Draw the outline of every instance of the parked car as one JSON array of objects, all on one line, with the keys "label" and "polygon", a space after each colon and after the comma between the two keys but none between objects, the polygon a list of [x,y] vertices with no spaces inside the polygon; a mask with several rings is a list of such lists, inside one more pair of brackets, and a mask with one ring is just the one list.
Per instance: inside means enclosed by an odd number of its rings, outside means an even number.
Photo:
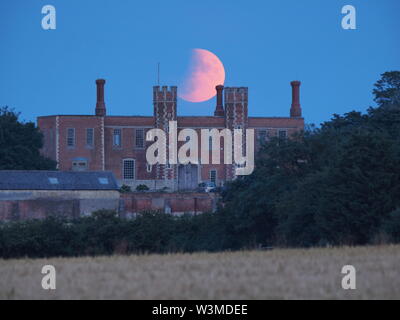
[{"label": "parked car", "polygon": [[216,184],[213,182],[204,182],[199,184],[199,189],[198,187],[199,192],[214,192],[212,191],[216,189]]}]

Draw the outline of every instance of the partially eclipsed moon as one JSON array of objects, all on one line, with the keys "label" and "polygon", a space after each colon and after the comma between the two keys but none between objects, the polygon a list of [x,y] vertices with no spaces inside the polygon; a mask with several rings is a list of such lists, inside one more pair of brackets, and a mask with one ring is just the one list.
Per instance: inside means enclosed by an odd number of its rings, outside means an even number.
[{"label": "partially eclipsed moon", "polygon": [[187,76],[184,81],[181,93],[179,96],[183,99],[190,102],[201,102],[206,101],[212,98],[216,95],[215,87],[218,85],[223,85],[225,80],[225,72],[223,64],[216,55],[209,51],[202,49],[194,49],[193,52],[192,57]]}]

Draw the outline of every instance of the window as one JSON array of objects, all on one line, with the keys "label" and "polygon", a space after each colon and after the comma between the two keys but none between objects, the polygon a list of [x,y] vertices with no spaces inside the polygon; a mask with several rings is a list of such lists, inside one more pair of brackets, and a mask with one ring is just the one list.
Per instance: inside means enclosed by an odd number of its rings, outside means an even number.
[{"label": "window", "polygon": [[282,139],[286,139],[287,137],[287,131],[285,130],[279,130],[278,135],[279,138]]},{"label": "window", "polygon": [[67,131],[67,146],[70,147],[74,147],[75,145],[75,129],[73,128],[68,128]]},{"label": "window", "polygon": [[267,130],[260,130],[259,133],[259,139],[261,143],[262,141],[262,143],[266,141],[267,135]]},{"label": "window", "polygon": [[213,169],[211,170],[210,171],[210,181],[214,183],[216,186],[217,182],[217,170]]},{"label": "window", "polygon": [[134,180],[135,178],[135,160],[131,159],[124,159],[123,162],[123,179],[126,180]]},{"label": "window", "polygon": [[59,183],[58,178],[53,177],[49,177],[48,179],[51,185],[52,184],[58,184]]},{"label": "window", "polygon": [[77,161],[73,161],[72,166],[72,170],[75,171],[86,171],[87,169],[87,161],[85,160],[75,160]]},{"label": "window", "polygon": [[122,140],[121,137],[122,137],[122,133],[121,129],[114,129],[113,136],[113,146],[120,147],[121,145]]},{"label": "window", "polygon": [[144,129],[136,129],[135,134],[135,140],[136,148],[144,148]]},{"label": "window", "polygon": [[94,144],[94,130],[93,128],[89,128],[87,129],[86,130],[86,145],[92,147]]},{"label": "window", "polygon": [[106,185],[110,183],[109,182],[108,178],[98,178],[100,184]]},{"label": "window", "polygon": [[147,173],[148,171],[149,173],[152,172],[152,165],[151,165],[147,163],[146,166]]}]

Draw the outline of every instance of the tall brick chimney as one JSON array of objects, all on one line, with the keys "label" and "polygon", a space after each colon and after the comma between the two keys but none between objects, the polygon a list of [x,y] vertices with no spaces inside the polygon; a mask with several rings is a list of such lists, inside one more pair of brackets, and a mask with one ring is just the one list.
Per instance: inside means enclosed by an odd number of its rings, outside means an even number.
[{"label": "tall brick chimney", "polygon": [[216,85],[217,96],[217,101],[216,108],[214,114],[214,116],[224,116],[223,101],[223,94],[224,86],[222,85],[218,85],[217,87]]},{"label": "tall brick chimney", "polygon": [[301,82],[299,81],[293,81],[291,82],[292,90],[292,103],[290,111],[290,117],[302,117],[302,110],[300,104],[300,88]]},{"label": "tall brick chimney", "polygon": [[106,81],[103,79],[98,79],[96,80],[97,90],[97,100],[95,112],[96,116],[100,116],[102,117],[106,116],[106,108],[104,100],[104,86]]}]

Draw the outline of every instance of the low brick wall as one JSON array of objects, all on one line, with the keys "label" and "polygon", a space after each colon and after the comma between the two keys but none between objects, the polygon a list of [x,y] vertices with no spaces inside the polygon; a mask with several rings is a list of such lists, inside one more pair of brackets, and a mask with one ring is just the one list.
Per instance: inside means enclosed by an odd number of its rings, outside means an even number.
[{"label": "low brick wall", "polygon": [[34,200],[0,200],[0,220],[11,221],[33,219],[42,219],[50,216],[57,216],[80,217],[80,211],[79,200],[75,199],[68,200],[66,199],[61,200],[45,199],[36,199]]},{"label": "low brick wall", "polygon": [[163,212],[177,214],[191,213],[192,214],[208,212],[212,212],[216,210],[218,195],[214,193],[156,193],[151,192],[147,193],[133,193],[121,194],[120,214],[128,216],[134,214],[146,211],[158,210]]},{"label": "low brick wall", "polygon": [[59,216],[76,217],[88,215],[97,210],[104,209],[117,210],[120,202],[120,195],[118,191],[55,191],[7,190],[2,190],[0,193],[0,220],[14,220],[41,219],[50,216]]},{"label": "low brick wall", "polygon": [[214,193],[158,193],[150,192],[121,194],[117,191],[27,191],[4,191],[0,192],[0,220],[22,220],[35,218],[41,219],[51,215],[59,216],[76,217],[89,215],[94,211],[101,209],[118,210],[121,217],[130,217],[135,214],[146,211],[161,211],[166,213],[179,214],[189,213],[194,214],[208,212],[212,212],[216,210],[218,199],[218,195]]}]

